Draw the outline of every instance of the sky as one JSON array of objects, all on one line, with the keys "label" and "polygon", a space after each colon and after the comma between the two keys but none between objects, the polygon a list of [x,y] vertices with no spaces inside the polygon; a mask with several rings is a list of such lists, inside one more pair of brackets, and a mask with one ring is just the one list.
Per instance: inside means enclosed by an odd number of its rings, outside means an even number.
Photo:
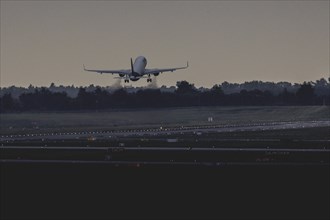
[{"label": "sky", "polygon": [[[147,68],[164,68],[185,66],[188,60],[190,68],[162,74],[157,77],[157,85],[173,86],[178,81],[185,80],[199,87],[210,87],[225,81],[238,83],[255,80],[280,82],[284,81],[301,83],[305,81],[314,81],[322,77],[329,78],[329,1],[316,1],[311,1],[1,1],[0,18],[0,86],[5,87],[13,85],[26,87],[31,84],[35,86],[49,86],[52,82],[56,85],[65,85],[86,86],[91,84],[103,86],[110,86],[118,82],[111,74],[100,74],[83,71],[83,63],[87,68],[98,69],[130,69],[130,59],[142,55],[148,59]],[[130,82],[129,85],[138,86],[147,86],[146,78],[135,82]]]}]

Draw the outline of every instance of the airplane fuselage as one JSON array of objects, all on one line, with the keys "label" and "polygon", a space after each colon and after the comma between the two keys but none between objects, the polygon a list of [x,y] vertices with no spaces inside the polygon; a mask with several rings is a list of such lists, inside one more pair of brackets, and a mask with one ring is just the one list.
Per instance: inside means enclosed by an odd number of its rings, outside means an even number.
[{"label": "airplane fuselage", "polygon": [[147,61],[145,57],[144,56],[140,56],[136,58],[133,65],[133,71],[131,75],[129,76],[130,80],[135,81],[139,80],[142,75],[144,74],[146,65],[147,65]]}]

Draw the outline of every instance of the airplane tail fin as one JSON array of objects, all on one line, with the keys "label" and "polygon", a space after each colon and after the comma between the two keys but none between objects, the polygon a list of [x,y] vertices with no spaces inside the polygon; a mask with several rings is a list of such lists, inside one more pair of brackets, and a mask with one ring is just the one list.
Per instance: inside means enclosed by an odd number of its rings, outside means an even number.
[{"label": "airplane tail fin", "polygon": [[131,57],[131,69],[132,73],[134,73],[133,62]]}]

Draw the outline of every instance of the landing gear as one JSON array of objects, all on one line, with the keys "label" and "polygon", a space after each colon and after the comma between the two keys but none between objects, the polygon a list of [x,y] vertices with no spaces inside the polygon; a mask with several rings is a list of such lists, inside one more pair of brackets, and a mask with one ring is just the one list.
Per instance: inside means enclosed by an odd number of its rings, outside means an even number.
[{"label": "landing gear", "polygon": [[152,82],[152,79],[149,77],[151,77],[149,73],[148,77],[147,82]]},{"label": "landing gear", "polygon": [[124,83],[129,83],[129,78],[126,74],[125,80],[124,78]]}]

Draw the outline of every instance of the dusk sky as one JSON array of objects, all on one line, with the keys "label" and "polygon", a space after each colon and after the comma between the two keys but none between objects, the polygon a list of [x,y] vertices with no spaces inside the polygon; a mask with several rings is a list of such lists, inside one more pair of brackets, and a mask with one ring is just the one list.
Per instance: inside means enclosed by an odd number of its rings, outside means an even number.
[{"label": "dusk sky", "polygon": [[[67,85],[84,86],[92,84],[103,86],[112,85],[117,81],[113,75],[84,72],[82,66],[95,69],[130,69],[130,59],[142,55],[148,59],[147,68],[164,68],[185,66],[189,60],[189,69],[166,73],[157,76],[157,85],[175,85],[177,81],[185,80],[198,86],[210,87],[223,81],[238,82],[257,80],[278,82],[283,81],[295,82],[314,81],[322,77],[329,78],[329,1],[168,1],[21,1],[1,1],[1,40],[0,55],[1,87],[15,86],[48,86],[53,82],[57,85]],[[136,86],[147,85],[146,78],[129,84]]]}]

